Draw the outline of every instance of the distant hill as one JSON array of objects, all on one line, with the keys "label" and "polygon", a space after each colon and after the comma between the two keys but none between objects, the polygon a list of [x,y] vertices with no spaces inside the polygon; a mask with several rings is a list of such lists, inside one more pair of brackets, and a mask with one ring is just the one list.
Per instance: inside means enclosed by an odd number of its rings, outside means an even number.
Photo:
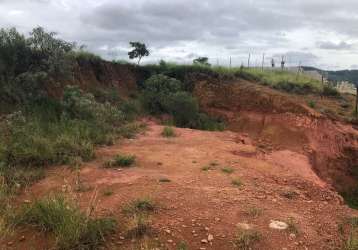
[{"label": "distant hill", "polygon": [[352,83],[358,86],[358,70],[349,70],[331,71],[327,71],[323,70],[313,67],[309,67],[303,66],[305,67],[301,67],[306,71],[316,71],[320,73],[320,74],[324,74],[330,81],[338,82],[347,81]]}]

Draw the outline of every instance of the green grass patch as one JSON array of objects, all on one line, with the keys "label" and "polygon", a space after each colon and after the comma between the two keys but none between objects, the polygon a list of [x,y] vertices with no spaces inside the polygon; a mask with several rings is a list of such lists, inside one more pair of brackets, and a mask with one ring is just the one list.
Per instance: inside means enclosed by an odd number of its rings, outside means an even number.
[{"label": "green grass patch", "polygon": [[246,210],[246,214],[253,218],[256,218],[260,216],[261,215],[262,215],[263,210],[261,208],[255,207],[250,207]]},{"label": "green grass patch", "polygon": [[237,250],[249,250],[253,249],[256,244],[261,240],[261,235],[259,232],[252,230],[239,230],[236,235],[233,242],[234,244],[234,248]]},{"label": "green grass patch", "polygon": [[105,162],[105,164],[104,164],[106,168],[125,167],[128,167],[132,166],[135,162],[136,158],[134,155],[117,155],[112,159],[110,160]]},{"label": "green grass patch", "polygon": [[240,178],[236,178],[234,179],[233,179],[231,183],[232,183],[232,185],[239,187],[243,186],[243,183]]},{"label": "green grass patch", "polygon": [[232,174],[234,171],[235,170],[231,167],[224,167],[220,169],[222,170],[221,171],[224,173],[228,174]]},{"label": "green grass patch", "polygon": [[56,248],[63,249],[95,249],[104,242],[104,238],[106,235],[114,232],[116,228],[116,221],[111,218],[93,218],[86,215],[74,204],[61,195],[40,199],[29,205],[24,206],[13,220],[17,226],[24,225],[30,225],[35,227],[44,232],[53,234],[56,240]]},{"label": "green grass patch", "polygon": [[173,128],[168,126],[166,126],[165,128],[164,126],[162,133],[160,134],[164,137],[170,138],[171,137],[176,137],[176,134]]},{"label": "green grass patch", "polygon": [[204,171],[208,171],[216,169],[215,168],[215,167],[210,165],[206,165],[202,167],[201,170]]},{"label": "green grass patch", "polygon": [[123,208],[123,212],[126,214],[146,213],[150,213],[155,211],[156,207],[156,204],[149,198],[139,198],[141,199],[137,199],[127,205]]}]

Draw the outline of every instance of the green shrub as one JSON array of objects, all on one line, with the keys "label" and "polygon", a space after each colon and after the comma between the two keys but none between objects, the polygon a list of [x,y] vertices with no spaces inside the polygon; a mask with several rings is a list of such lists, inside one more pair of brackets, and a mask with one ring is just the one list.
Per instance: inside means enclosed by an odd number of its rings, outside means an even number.
[{"label": "green shrub", "polygon": [[45,232],[49,232],[54,234],[56,241],[56,247],[60,249],[97,249],[98,246],[104,242],[104,236],[115,231],[116,223],[114,219],[106,218],[97,219],[89,217],[79,210],[79,208],[62,196],[57,196],[44,198],[22,208],[15,218],[14,221],[16,225],[32,225]]},{"label": "green shrub", "polygon": [[105,163],[105,167],[109,168],[116,167],[128,167],[134,164],[135,162],[135,158],[137,158],[133,155],[116,155],[113,159],[106,162]]},{"label": "green shrub", "polygon": [[312,100],[311,100],[308,102],[308,106],[312,108],[315,108],[316,106],[316,102]]},{"label": "green shrub", "polygon": [[340,94],[337,89],[332,86],[328,85],[324,85],[323,88],[322,94],[326,96],[331,96],[336,97],[340,96]]},{"label": "green shrub", "polygon": [[240,250],[248,250],[253,249],[253,248],[261,239],[261,235],[257,231],[249,230],[240,230],[236,235],[235,239],[234,240],[234,245],[235,249]]},{"label": "green shrub", "polygon": [[171,127],[166,126],[165,128],[164,126],[164,128],[161,134],[162,134],[163,137],[175,137],[176,135],[174,129]]},{"label": "green shrub", "polygon": [[143,93],[141,98],[144,106],[151,114],[158,114],[165,113],[168,111],[166,107],[167,103],[171,96],[173,94],[181,90],[182,86],[181,87],[181,82],[173,78],[171,78],[161,74],[157,75],[154,75],[145,81],[144,86]]},{"label": "green shrub", "polygon": [[199,109],[196,99],[186,92],[178,92],[171,95],[167,100],[165,106],[167,112],[173,116],[174,121],[177,126],[184,127],[189,127],[194,128],[196,121],[198,117]]},{"label": "green shrub", "polygon": [[126,214],[146,213],[148,213],[153,212],[156,208],[156,204],[149,198],[139,198],[141,199],[137,199],[127,205],[123,208],[123,212]]},{"label": "green shrub", "polygon": [[231,167],[224,167],[220,170],[222,170],[222,172],[229,174],[233,173],[234,171],[235,170]]},{"label": "green shrub", "polygon": [[240,178],[236,178],[232,180],[232,185],[239,187],[241,187],[243,184]]}]

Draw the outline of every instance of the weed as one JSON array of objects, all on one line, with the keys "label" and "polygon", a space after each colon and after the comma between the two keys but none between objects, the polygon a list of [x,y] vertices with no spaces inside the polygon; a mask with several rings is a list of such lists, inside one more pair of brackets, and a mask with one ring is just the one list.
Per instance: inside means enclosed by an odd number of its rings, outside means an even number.
[{"label": "weed", "polygon": [[178,244],[177,249],[178,250],[188,250],[189,248],[186,242],[184,241],[182,241]]},{"label": "weed", "polygon": [[291,233],[298,234],[299,232],[299,231],[293,219],[293,218],[290,217],[287,222],[288,228],[287,226],[287,231]]},{"label": "weed", "polygon": [[148,217],[146,214],[140,213],[136,213],[132,215],[131,216],[129,222],[128,221],[127,237],[135,238],[139,238],[144,236],[145,235],[150,233],[151,229],[150,225],[149,224]]},{"label": "weed", "polygon": [[106,168],[123,167],[129,167],[135,163],[135,161],[136,157],[133,155],[117,155],[112,159],[110,160],[105,162],[104,165]]},{"label": "weed", "polygon": [[240,178],[236,178],[232,180],[232,185],[239,187],[241,187],[243,184]]},{"label": "weed", "polygon": [[151,228],[149,224],[149,222],[148,217],[150,213],[154,211],[156,207],[153,201],[148,198],[141,198],[143,199],[138,199],[130,203],[123,208],[123,212],[128,215],[129,215],[129,218],[127,234],[129,237],[134,237],[136,238],[141,237],[149,233]]},{"label": "weed", "polygon": [[176,137],[176,134],[173,128],[171,127],[166,126],[166,128],[165,126],[161,134],[164,137],[168,137],[166,138],[172,137]]},{"label": "weed", "polygon": [[312,108],[315,108],[316,106],[316,102],[312,100],[311,100],[308,102],[308,106]]},{"label": "weed", "polygon": [[262,209],[261,208],[253,207],[249,207],[246,212],[249,216],[255,218],[259,217],[262,213]]},{"label": "weed", "polygon": [[231,167],[224,167],[220,170],[222,170],[222,172],[229,174],[233,173],[234,171],[235,170]]},{"label": "weed", "polygon": [[105,190],[103,193],[104,196],[110,196],[114,194],[114,192],[112,190],[108,189],[109,190]]},{"label": "weed", "polygon": [[214,167],[209,165],[206,165],[202,167],[201,170],[204,171],[214,170],[215,168]]},{"label": "weed", "polygon": [[151,199],[147,198],[143,198],[135,200],[126,206],[124,207],[123,212],[127,214],[145,213],[149,213],[154,211],[156,209],[156,205],[155,204]]},{"label": "weed", "polygon": [[115,219],[109,218],[103,218],[99,219],[89,217],[80,211],[78,207],[61,195],[45,198],[44,198],[22,208],[15,218],[14,221],[16,225],[32,225],[45,232],[50,232],[54,234],[56,241],[56,247],[60,249],[96,249],[98,245],[104,242],[104,235],[115,232],[116,224]]},{"label": "weed", "polygon": [[234,245],[235,249],[240,250],[248,250],[252,249],[255,245],[256,244],[261,240],[261,236],[259,232],[251,230],[239,230],[236,235],[235,239],[234,240]]}]

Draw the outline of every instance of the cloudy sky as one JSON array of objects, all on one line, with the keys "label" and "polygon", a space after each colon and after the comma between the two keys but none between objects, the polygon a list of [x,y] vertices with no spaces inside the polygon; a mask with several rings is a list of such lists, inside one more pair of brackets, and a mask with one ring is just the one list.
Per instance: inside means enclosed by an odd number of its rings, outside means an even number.
[{"label": "cloudy sky", "polygon": [[21,32],[28,33],[33,27],[42,26],[51,31],[56,31],[61,38],[87,45],[88,49],[108,59],[127,59],[128,41],[143,41],[148,45],[152,53],[146,62],[152,62],[161,59],[183,63],[188,63],[198,56],[207,56],[213,64],[227,65],[231,56],[233,65],[247,64],[247,56],[251,53],[251,63],[259,65],[264,52],[267,66],[272,57],[277,59],[284,54],[289,65],[310,65],[328,69],[358,68],[358,0],[211,0],[0,0],[0,28],[15,27]]}]

